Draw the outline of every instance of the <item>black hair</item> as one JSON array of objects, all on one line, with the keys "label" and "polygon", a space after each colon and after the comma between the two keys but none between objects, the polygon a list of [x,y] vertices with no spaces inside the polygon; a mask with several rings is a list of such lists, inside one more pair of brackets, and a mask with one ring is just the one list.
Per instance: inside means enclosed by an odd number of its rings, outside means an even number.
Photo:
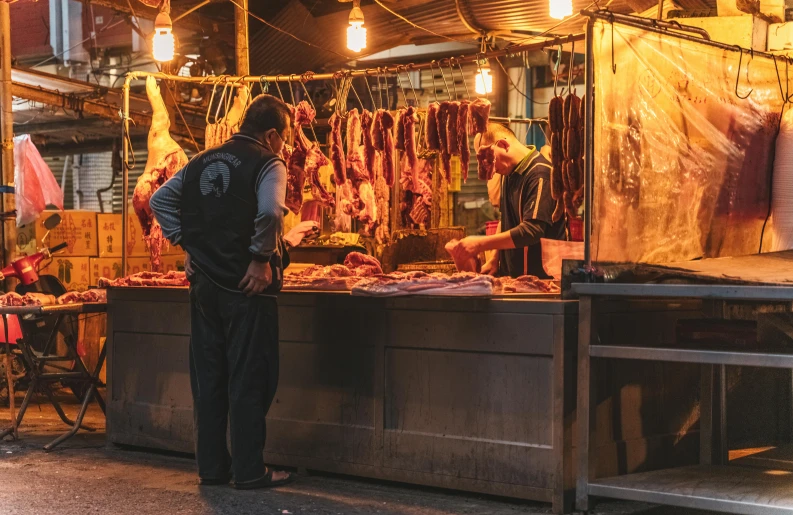
[{"label": "black hair", "polygon": [[509,127],[493,122],[489,122],[487,125],[486,131],[482,134],[479,141],[479,145],[487,145],[492,144],[502,139],[511,137],[515,139],[515,134]]},{"label": "black hair", "polygon": [[278,98],[267,94],[261,94],[255,98],[244,113],[240,127],[240,132],[251,135],[259,135],[271,129],[275,129],[280,135],[286,129],[292,127],[293,123],[293,115],[288,105]]}]

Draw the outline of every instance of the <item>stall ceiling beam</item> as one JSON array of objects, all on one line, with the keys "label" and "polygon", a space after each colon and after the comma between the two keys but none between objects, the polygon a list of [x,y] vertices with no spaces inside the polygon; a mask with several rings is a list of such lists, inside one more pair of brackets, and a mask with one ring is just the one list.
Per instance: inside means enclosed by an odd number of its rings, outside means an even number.
[{"label": "stall ceiling beam", "polygon": [[[307,72],[303,74],[295,74],[268,76],[247,76],[232,77],[228,76],[220,77],[185,77],[159,73],[137,71],[127,72],[125,88],[132,80],[140,79],[150,76],[160,79],[181,82],[213,84],[218,81],[256,83],[261,81],[274,82],[306,82],[318,80],[332,80],[343,76],[356,77],[371,76],[424,69],[429,69],[438,63],[426,63],[402,65],[354,70],[346,70],[333,73],[326,73],[316,74],[312,72]],[[482,58],[492,58],[516,55],[522,53],[584,40],[585,34],[579,34],[562,37],[548,38],[535,43],[511,46],[504,49],[471,55],[452,57],[454,63],[466,64],[475,62]]]},{"label": "stall ceiling beam", "polygon": [[[121,95],[118,91],[108,90],[104,99],[86,98],[26,84],[14,82],[11,89],[14,97],[51,106],[59,107],[82,114],[95,116],[117,122],[121,122]],[[130,117],[137,127],[148,127],[151,122],[151,114],[140,111],[130,111]],[[175,135],[188,138],[189,134],[185,129],[184,124],[179,119],[172,130]],[[190,129],[195,134],[203,134],[204,130],[203,125],[190,125]],[[137,100],[149,102],[142,98]],[[118,104],[112,101],[117,98]]]}]

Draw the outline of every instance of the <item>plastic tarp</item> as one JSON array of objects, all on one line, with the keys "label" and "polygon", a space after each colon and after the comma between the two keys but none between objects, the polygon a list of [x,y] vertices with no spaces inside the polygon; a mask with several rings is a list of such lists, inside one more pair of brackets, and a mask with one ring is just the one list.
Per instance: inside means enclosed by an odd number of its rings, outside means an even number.
[{"label": "plastic tarp", "polygon": [[665,263],[699,258],[743,255],[758,253],[770,204],[770,184],[775,142],[783,107],[782,90],[788,92],[784,61],[750,55],[748,51],[740,52],[720,48],[622,25],[599,21],[594,25],[595,90],[594,171],[592,255],[595,261]]},{"label": "plastic tarp", "polygon": [[35,221],[38,216],[49,204],[63,210],[63,193],[57,181],[37,150],[29,135],[14,136],[14,169],[16,222],[18,227]]}]

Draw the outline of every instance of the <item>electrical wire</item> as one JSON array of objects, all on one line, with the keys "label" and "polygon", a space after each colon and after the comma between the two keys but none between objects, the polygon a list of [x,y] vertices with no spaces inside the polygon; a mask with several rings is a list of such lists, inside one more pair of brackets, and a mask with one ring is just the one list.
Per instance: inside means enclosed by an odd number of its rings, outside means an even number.
[{"label": "electrical wire", "polygon": [[426,32],[446,40],[451,41],[467,44],[477,45],[477,43],[471,41],[458,39],[443,35],[421,26],[411,21],[405,17],[397,13],[386,6],[379,0],[373,0],[376,4],[391,14],[399,19],[415,28]]},{"label": "electrical wire", "polygon": [[523,92],[518,87],[514,82],[506,69],[503,65],[498,57],[494,57],[495,61],[497,62],[510,83],[514,90],[526,99],[531,102],[538,105],[548,105],[550,102],[540,102],[534,100]]},{"label": "electrical wire", "polygon": [[355,59],[355,58],[342,54],[330,49],[314,44],[299,37],[268,22],[257,15],[244,8],[234,0],[228,0],[239,9],[244,11],[249,16],[269,27],[296,40],[297,41],[309,46],[341,57],[349,61]]},{"label": "electrical wire", "polygon": [[[82,45],[93,38],[90,36],[79,42],[60,53],[52,56],[34,65],[30,68],[35,68],[41,66],[46,63],[54,59],[61,57],[68,52]],[[124,20],[120,20],[115,23],[109,24],[104,27],[100,31],[96,33],[97,35],[105,30],[116,26],[124,22]]]}]

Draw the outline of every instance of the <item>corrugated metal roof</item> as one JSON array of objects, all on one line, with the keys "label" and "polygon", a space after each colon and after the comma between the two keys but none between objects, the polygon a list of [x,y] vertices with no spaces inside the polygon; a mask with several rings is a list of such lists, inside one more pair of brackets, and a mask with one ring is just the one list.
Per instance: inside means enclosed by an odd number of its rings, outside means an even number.
[{"label": "corrugated metal roof", "polygon": [[[316,71],[338,68],[341,63],[354,59],[353,53],[346,49],[346,31],[348,10],[314,17],[304,1],[289,0],[269,22],[314,44],[321,48],[312,48],[286,35],[267,27],[255,32],[251,39],[251,62],[253,73],[300,73],[308,69]],[[461,10],[469,24],[486,31],[518,31],[503,36],[515,40],[548,31],[552,34],[580,33],[583,29],[584,20],[578,15],[562,22],[549,17],[548,0],[459,0]],[[459,41],[474,42],[476,35],[469,31],[458,16],[456,0],[434,0],[430,2],[383,1],[389,8],[414,23],[437,34]],[[437,42],[445,39],[413,26],[377,5],[363,5],[365,25],[368,29],[367,55],[402,44]],[[675,0],[675,4],[684,9],[698,9],[715,6],[715,0]],[[613,0],[602,5],[616,12],[633,12],[631,5],[639,5],[636,0]],[[573,0],[574,12],[593,6],[591,0]]]}]

